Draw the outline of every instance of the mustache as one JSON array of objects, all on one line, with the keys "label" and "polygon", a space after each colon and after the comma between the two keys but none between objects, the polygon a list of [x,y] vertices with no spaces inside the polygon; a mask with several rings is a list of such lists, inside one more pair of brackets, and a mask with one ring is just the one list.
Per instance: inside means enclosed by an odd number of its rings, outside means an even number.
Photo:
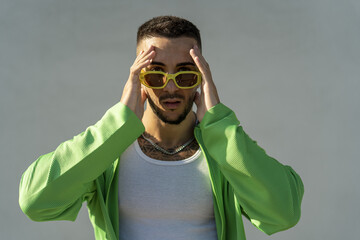
[{"label": "mustache", "polygon": [[175,94],[177,93],[173,94],[166,94],[159,97],[159,100],[162,101],[166,99],[175,99],[173,98],[181,99],[185,99],[185,97],[179,94]]}]

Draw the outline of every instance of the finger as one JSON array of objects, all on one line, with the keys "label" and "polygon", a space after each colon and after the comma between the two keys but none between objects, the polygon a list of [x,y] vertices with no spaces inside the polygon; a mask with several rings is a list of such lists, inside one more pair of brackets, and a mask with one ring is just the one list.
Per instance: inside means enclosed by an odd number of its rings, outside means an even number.
[{"label": "finger", "polygon": [[202,69],[201,62],[200,64],[199,59],[194,50],[195,49],[191,49],[190,52],[190,54],[196,65],[199,70],[200,70],[201,67]]},{"label": "finger", "polygon": [[137,65],[136,64],[146,61],[153,53],[151,52],[154,51],[154,47],[151,45],[148,49],[144,50],[141,50],[139,54],[137,55],[135,60],[133,64],[133,65]]},{"label": "finger", "polygon": [[152,45],[150,45],[147,49],[143,50],[141,50],[139,54],[138,55],[138,56],[142,55],[146,55],[147,54],[153,50],[154,50],[154,46]]},{"label": "finger", "polygon": [[150,59],[145,60],[144,62],[137,64],[136,68],[135,66],[135,71],[137,72],[151,64],[152,60]]},{"label": "finger", "polygon": [[155,56],[156,54],[155,50],[150,51],[148,54],[147,53],[144,57],[144,59],[152,61],[152,60]]},{"label": "finger", "polygon": [[143,55],[144,54],[144,50],[141,50],[137,55],[134,62],[138,61]]},{"label": "finger", "polygon": [[143,63],[141,62],[145,61],[149,59],[152,59],[155,55],[155,50],[152,50],[148,52],[146,51],[141,54],[140,53],[134,63],[134,64]]},{"label": "finger", "polygon": [[196,53],[197,52],[193,49],[191,49],[190,52],[190,54],[199,70],[203,75],[206,72],[207,68],[205,63],[200,58]]},{"label": "finger", "polygon": [[197,56],[204,67],[208,68],[208,66],[209,66],[207,62],[203,56],[200,50],[196,44],[193,48],[194,50],[194,54]]},{"label": "finger", "polygon": [[139,71],[145,67],[146,67],[151,64],[152,61],[156,54],[156,52],[154,51],[152,51],[145,56],[144,56],[135,63],[134,64],[132,67],[132,69],[134,73],[138,73]]}]

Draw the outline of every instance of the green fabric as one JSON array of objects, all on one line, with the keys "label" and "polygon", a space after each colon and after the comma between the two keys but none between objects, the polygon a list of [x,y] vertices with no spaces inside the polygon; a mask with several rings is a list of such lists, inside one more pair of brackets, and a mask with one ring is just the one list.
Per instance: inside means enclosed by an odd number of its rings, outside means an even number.
[{"label": "green fabric", "polygon": [[208,162],[214,192],[216,197],[217,207],[217,219],[222,219],[222,223],[217,223],[218,239],[246,239],[242,223],[241,212],[258,228],[269,235],[279,231],[287,229],[295,225],[300,218],[301,202],[304,191],[303,183],[295,171],[288,166],[284,166],[274,159],[270,157],[244,132],[235,115],[231,110],[222,104],[218,104],[207,112],[202,121],[195,129],[195,135],[205,155]]},{"label": "green fabric", "polygon": [[[72,139],[61,144],[55,151],[39,157],[24,173],[20,183],[19,204],[24,213],[31,219],[35,221],[66,220],[75,221],[83,201],[87,201],[90,220],[93,226],[96,239],[108,239],[115,240],[119,239],[118,196],[118,163],[120,156],[145,130],[143,124],[129,108],[120,102],[108,110],[100,121]],[[214,196],[214,209],[218,235],[218,239],[224,240],[245,239],[241,214],[245,215],[258,228],[267,234],[271,234],[291,227],[296,224],[300,217],[300,207],[304,189],[300,177],[289,167],[281,164],[269,156],[253,141],[246,135],[233,112],[222,104],[218,104],[208,111],[201,122],[195,129],[195,136],[201,147],[207,159]]]}]

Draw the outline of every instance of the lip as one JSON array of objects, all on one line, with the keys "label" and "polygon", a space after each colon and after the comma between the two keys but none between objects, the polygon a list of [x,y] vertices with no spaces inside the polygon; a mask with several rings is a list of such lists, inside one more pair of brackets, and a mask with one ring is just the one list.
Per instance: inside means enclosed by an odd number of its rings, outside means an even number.
[{"label": "lip", "polygon": [[178,108],[181,104],[183,102],[179,99],[166,99],[162,101],[163,106],[167,109],[173,110]]}]

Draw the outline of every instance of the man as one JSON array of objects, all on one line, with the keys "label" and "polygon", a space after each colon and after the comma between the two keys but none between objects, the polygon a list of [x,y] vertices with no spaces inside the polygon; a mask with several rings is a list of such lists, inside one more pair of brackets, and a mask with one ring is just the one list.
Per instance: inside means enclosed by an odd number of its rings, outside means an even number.
[{"label": "man", "polygon": [[[162,16],[151,19],[139,27],[137,39],[137,56],[132,66],[120,102],[108,110],[100,121],[72,139],[61,144],[55,151],[42,156],[33,163],[22,176],[20,187],[20,205],[25,214],[35,221],[60,220],[75,220],[83,201],[87,201],[90,219],[97,239],[245,239],[242,218],[242,214],[267,235],[295,226],[300,217],[300,207],[303,194],[303,185],[299,176],[289,167],[281,164],[270,156],[245,134],[234,113],[220,102],[209,66],[201,53],[201,42],[199,30],[187,20],[170,16]],[[192,111],[193,101],[196,105],[196,112]],[[148,107],[144,111],[144,104],[147,99]]]}]

